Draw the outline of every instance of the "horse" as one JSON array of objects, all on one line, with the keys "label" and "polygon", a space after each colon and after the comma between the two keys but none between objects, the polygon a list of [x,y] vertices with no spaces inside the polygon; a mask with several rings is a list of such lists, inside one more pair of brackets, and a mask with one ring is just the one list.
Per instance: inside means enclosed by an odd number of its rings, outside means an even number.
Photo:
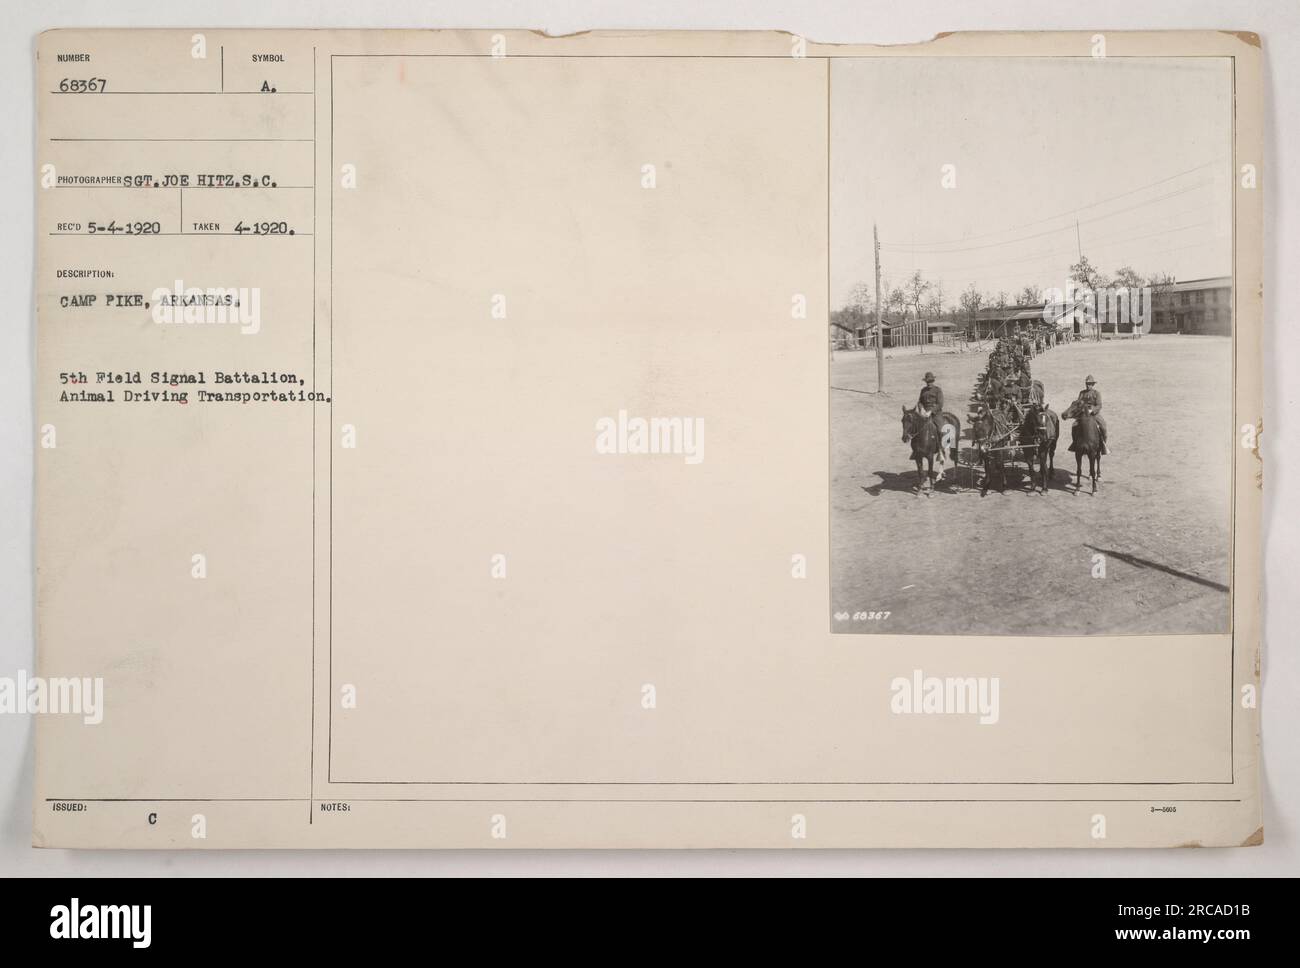
[{"label": "horse", "polygon": [[1054,471],[1054,456],[1059,436],[1059,417],[1040,399],[1032,400],[1025,413],[1020,430],[1020,440],[1028,445],[1025,450],[1033,479],[1033,459],[1036,454],[1039,468],[1039,489],[1045,496],[1048,492],[1048,483]]},{"label": "horse", "polygon": [[[955,461],[957,446],[961,431],[960,422],[956,416],[946,411],[939,416],[943,429],[940,433],[930,416],[922,413],[918,406],[911,409],[902,407],[902,442],[911,444],[912,457],[916,465],[918,480],[916,493],[919,498],[923,483],[928,485],[928,496],[932,495],[934,487],[934,461],[946,445],[951,448],[951,456]],[[923,460],[927,465],[923,478],[922,464]]]},{"label": "horse", "polygon": [[1005,465],[1015,459],[1016,450],[1007,445],[1014,423],[1004,411],[986,406],[982,406],[972,426],[972,436],[980,445],[984,473],[980,496],[986,496],[990,482],[996,472],[999,483],[999,492],[1004,494],[1006,485]]},{"label": "horse", "polygon": [[1080,405],[1079,401],[1075,399],[1061,416],[1075,421],[1072,430],[1072,442],[1069,449],[1076,454],[1076,493],[1081,487],[1081,473],[1083,456],[1087,455],[1089,462],[1091,485],[1091,493],[1096,494],[1100,474],[1101,454],[1101,440],[1100,429],[1095,416],[1089,407]]}]

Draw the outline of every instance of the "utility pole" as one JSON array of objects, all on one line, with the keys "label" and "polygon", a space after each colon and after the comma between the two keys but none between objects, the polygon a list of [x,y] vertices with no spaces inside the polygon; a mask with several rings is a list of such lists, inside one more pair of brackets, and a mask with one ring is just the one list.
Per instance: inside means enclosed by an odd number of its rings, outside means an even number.
[{"label": "utility pole", "polygon": [[[1079,220],[1076,212],[1076,241],[1079,263],[1083,264],[1083,258],[1081,246],[1081,237],[1079,227]],[[1088,321],[1094,326],[1094,341],[1100,341],[1101,324],[1099,319],[1095,317]],[[1096,299],[1096,294],[1092,287],[1092,278],[1085,278],[1084,283],[1093,296],[1094,304]]]},{"label": "utility pole", "polygon": [[877,393],[883,392],[884,370],[883,343],[883,330],[881,304],[880,271],[880,251],[877,226],[873,222],[873,240],[875,272],[875,306],[876,328],[877,382]]}]

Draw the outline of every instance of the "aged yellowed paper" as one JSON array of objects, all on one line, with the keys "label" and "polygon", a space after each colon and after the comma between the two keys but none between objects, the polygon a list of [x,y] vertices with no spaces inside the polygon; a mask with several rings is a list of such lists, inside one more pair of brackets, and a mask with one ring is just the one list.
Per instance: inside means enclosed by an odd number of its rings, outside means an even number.
[{"label": "aged yellowed paper", "polygon": [[750,847],[1243,845],[1262,838],[1258,767],[1262,94],[1257,40],[1229,32],[948,35],[911,47],[827,46],[786,34],[195,30],[49,31],[38,49],[38,667],[20,693],[66,709],[39,719],[34,843],[62,847]]}]

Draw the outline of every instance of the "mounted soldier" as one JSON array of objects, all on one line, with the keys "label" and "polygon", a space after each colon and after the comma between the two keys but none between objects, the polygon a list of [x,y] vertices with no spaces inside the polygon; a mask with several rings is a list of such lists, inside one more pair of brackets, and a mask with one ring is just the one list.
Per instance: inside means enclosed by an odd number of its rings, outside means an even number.
[{"label": "mounted soldier", "polygon": [[1028,402],[1030,398],[1033,384],[1028,368],[1020,370],[1017,378],[1016,385],[1018,390],[1017,399],[1022,403]]},{"label": "mounted soldier", "polygon": [[992,408],[1001,407],[1004,395],[1004,386],[1000,369],[990,373],[986,381],[983,395],[985,403]]},{"label": "mounted soldier", "polygon": [[925,372],[923,379],[925,384],[918,397],[917,406],[920,411],[931,420],[937,430],[942,434],[942,416],[944,408],[944,394],[942,388],[937,384],[935,376],[932,372]]},{"label": "mounted soldier", "polygon": [[1101,416],[1102,402],[1100,393],[1095,389],[1096,381],[1092,375],[1087,375],[1085,382],[1085,389],[1079,393],[1076,401],[1081,407],[1085,407],[1096,419],[1101,438],[1101,455],[1110,454],[1107,445],[1107,430],[1104,418]]}]

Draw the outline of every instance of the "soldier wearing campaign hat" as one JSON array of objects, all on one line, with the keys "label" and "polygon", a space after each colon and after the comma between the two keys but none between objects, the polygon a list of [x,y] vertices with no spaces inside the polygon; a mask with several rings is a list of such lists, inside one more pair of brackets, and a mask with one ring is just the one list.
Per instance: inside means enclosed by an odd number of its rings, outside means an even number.
[{"label": "soldier wearing campaign hat", "polygon": [[920,392],[917,403],[918,408],[928,414],[937,431],[942,435],[942,426],[941,417],[944,407],[944,394],[942,388],[937,384],[935,375],[931,372],[926,372],[923,378],[925,385]]},{"label": "soldier wearing campaign hat", "polygon": [[1102,403],[1100,391],[1095,390],[1096,380],[1090,373],[1085,380],[1085,389],[1078,394],[1077,401],[1080,406],[1086,409],[1096,418],[1101,437],[1102,455],[1110,453],[1107,446],[1107,430],[1104,418],[1101,415]]}]

